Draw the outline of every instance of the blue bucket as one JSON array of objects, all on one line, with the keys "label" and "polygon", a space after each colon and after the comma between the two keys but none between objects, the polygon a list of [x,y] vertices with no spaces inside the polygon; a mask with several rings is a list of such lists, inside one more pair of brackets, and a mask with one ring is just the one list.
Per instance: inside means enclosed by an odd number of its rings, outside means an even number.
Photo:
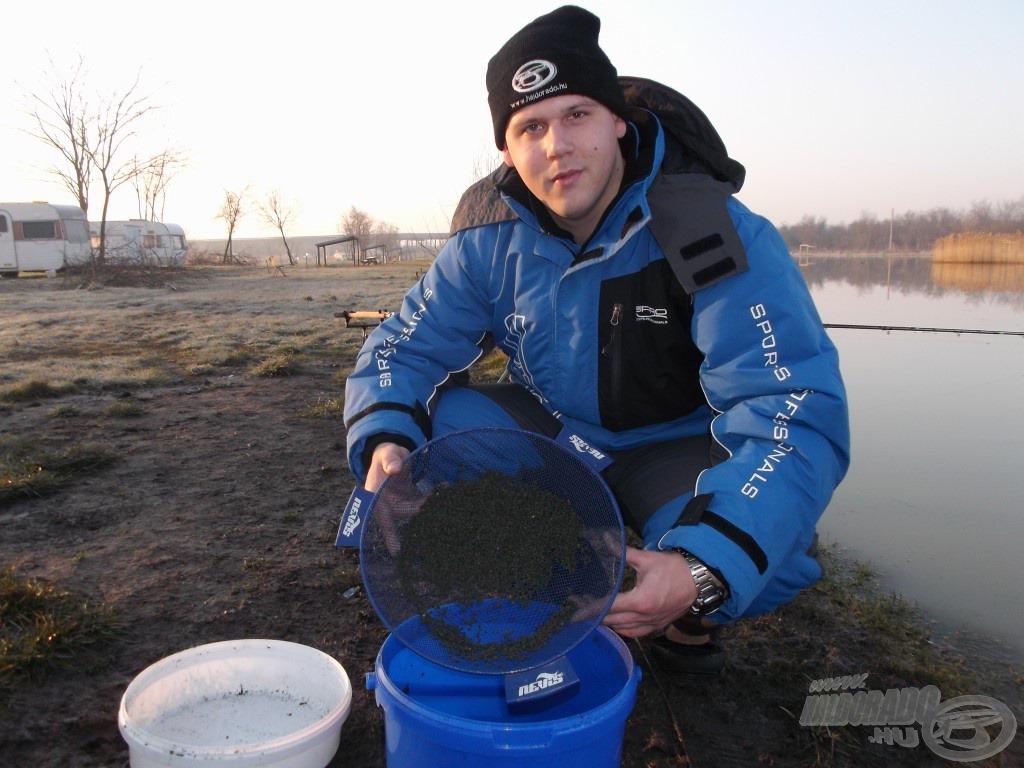
[{"label": "blue bucket", "polygon": [[477,675],[440,666],[413,652],[392,635],[387,638],[376,660],[375,671],[367,676],[366,689],[375,691],[376,701],[384,712],[387,767],[392,768],[436,768],[446,766],[528,766],[532,768],[564,768],[580,764],[591,768],[620,767],[625,724],[634,704],[641,674],[622,639],[606,628],[599,627],[567,655],[580,680],[579,689],[572,695],[540,711],[509,712],[503,675]]}]

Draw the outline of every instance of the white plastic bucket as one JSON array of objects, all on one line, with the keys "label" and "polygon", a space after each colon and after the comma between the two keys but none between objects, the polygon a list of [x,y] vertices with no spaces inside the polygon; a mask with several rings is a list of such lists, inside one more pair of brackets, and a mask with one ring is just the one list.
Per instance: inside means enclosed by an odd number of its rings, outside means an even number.
[{"label": "white plastic bucket", "polygon": [[337,752],[342,726],[350,710],[352,694],[350,681],[342,665],[326,654],[304,645],[274,640],[252,639],[210,643],[171,655],[145,669],[130,683],[121,700],[118,722],[122,736],[128,744],[131,768],[156,768],[164,766],[193,766],[228,763],[235,768],[324,768]]}]

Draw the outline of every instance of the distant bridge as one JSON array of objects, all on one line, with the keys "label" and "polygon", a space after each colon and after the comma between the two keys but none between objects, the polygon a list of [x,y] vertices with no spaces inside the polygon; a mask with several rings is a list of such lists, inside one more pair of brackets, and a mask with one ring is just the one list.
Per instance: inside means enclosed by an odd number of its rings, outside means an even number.
[{"label": "distant bridge", "polygon": [[407,243],[418,246],[430,252],[435,256],[449,239],[448,233],[428,233],[401,233],[398,235],[399,241],[403,246]]}]

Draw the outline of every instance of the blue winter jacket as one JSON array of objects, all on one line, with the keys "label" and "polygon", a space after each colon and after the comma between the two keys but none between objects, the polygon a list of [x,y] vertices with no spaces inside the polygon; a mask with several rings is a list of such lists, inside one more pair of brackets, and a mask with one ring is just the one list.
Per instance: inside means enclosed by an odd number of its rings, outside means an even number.
[{"label": "blue winter jacket", "polygon": [[[383,433],[415,447],[430,439],[429,413],[438,389],[452,374],[469,368],[493,342],[508,354],[511,379],[530,390],[559,419],[599,447],[611,451],[710,432],[729,458],[701,473],[695,492],[660,509],[642,531],[647,549],[683,547],[723,574],[731,595],[716,618],[727,620],[773,608],[821,577],[819,567],[805,555],[818,520],[848,466],[849,443],[846,398],[835,349],[823,327],[798,268],[775,227],[730,196],[725,205],[750,267],[689,295],[675,279],[651,231],[648,192],[661,167],[665,138],[655,120],[654,129],[638,141],[633,175],[585,247],[556,232],[546,232],[517,176],[503,197],[516,218],[459,231],[445,245],[423,278],[408,293],[400,310],[369,335],[346,385],[345,408],[350,469],[361,483],[365,478],[364,451],[368,440]],[[677,524],[688,501],[702,508],[684,525]]]}]

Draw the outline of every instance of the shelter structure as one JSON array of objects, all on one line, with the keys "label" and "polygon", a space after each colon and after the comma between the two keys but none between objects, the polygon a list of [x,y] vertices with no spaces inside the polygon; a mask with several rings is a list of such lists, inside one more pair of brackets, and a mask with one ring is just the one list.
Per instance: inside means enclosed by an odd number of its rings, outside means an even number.
[{"label": "shelter structure", "polygon": [[366,247],[361,258],[359,263],[367,264],[387,263],[387,250],[386,246],[382,244]]},{"label": "shelter structure", "polygon": [[346,243],[353,243],[351,257],[353,265],[357,265],[360,251],[358,238],[355,236],[343,236],[336,238],[316,243],[317,254],[316,261],[317,266],[328,266],[327,248],[333,245],[338,245]]}]

